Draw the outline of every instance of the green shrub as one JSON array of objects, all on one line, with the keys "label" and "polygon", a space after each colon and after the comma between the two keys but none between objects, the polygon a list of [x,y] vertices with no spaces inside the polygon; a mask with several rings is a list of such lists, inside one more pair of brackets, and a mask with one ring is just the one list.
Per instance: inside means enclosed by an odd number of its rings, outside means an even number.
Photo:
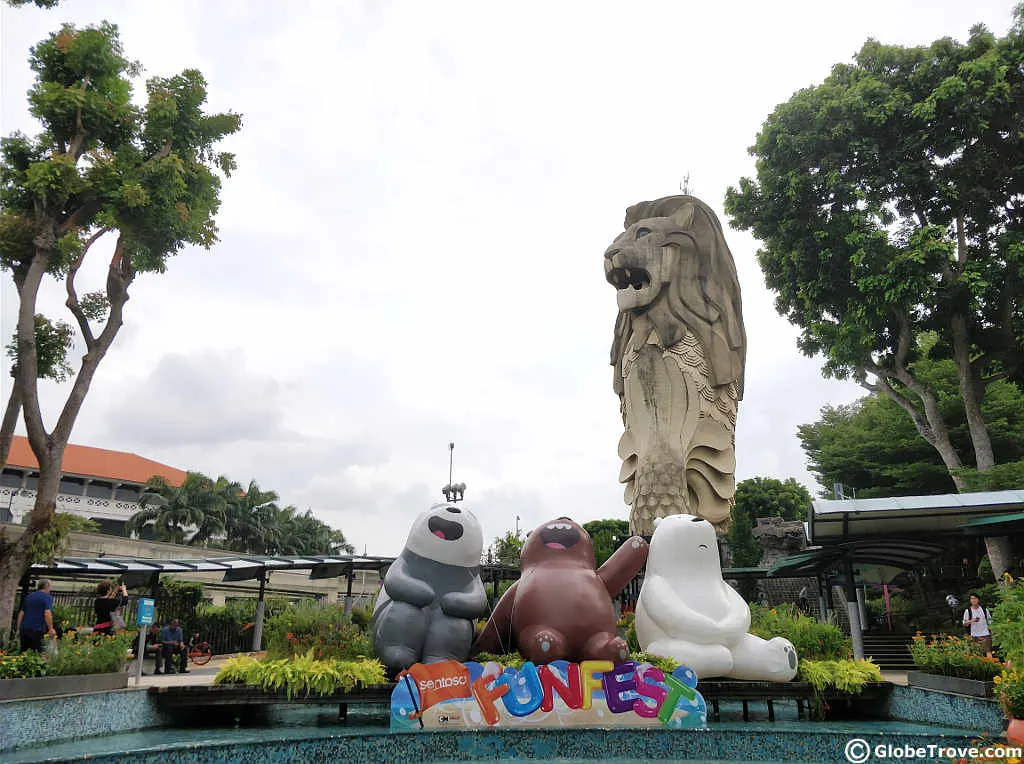
[{"label": "green shrub", "polygon": [[504,668],[510,667],[516,669],[520,669],[526,660],[517,652],[499,655],[483,652],[472,658],[472,660],[482,664],[490,662],[497,662]]},{"label": "green shrub", "polygon": [[640,651],[641,650],[635,628],[635,613],[623,613],[618,620],[617,626],[625,631],[625,638],[631,653]]},{"label": "green shrub", "polygon": [[1005,658],[1017,666],[1024,665],[1024,586],[1017,582],[1008,574],[1004,574],[1004,585],[997,592],[998,604],[992,610],[992,622],[990,626],[994,644],[999,648]]},{"label": "green shrub", "polygon": [[803,614],[793,604],[785,604],[772,608],[768,608],[757,605],[750,605],[751,615],[750,633],[766,639],[780,636],[789,640],[793,645],[801,662],[805,660],[840,660],[852,657],[852,643],[837,626],[830,624],[823,624]]},{"label": "green shrub", "polygon": [[288,658],[306,654],[311,651],[315,658],[324,659],[351,660],[374,656],[372,640],[366,632],[357,627],[345,613],[342,605],[321,606],[313,602],[304,602],[298,605],[292,605],[267,621],[264,631],[268,656],[272,658]]},{"label": "green shrub", "polygon": [[373,610],[372,606],[364,606],[362,607],[353,607],[350,617],[353,624],[362,630],[367,631],[372,620]]},{"label": "green shrub", "polygon": [[47,658],[47,675],[56,676],[120,672],[130,657],[131,647],[137,636],[137,632],[125,631],[112,636],[100,635],[77,636],[74,632],[65,633],[56,643],[56,652]]},{"label": "green shrub", "polygon": [[799,678],[812,684],[818,693],[830,688],[849,693],[859,694],[867,682],[882,682],[880,668],[870,660],[801,660],[798,673]]},{"label": "green shrub", "polygon": [[986,681],[991,681],[1002,671],[1002,664],[994,658],[986,658],[980,644],[968,638],[949,635],[934,635],[928,639],[918,633],[910,643],[910,652],[916,667],[921,671],[933,674]]},{"label": "green shrub", "polygon": [[1007,718],[1024,719],[1024,674],[1014,669],[1007,669],[999,676],[995,677],[995,694]]},{"label": "green shrub", "polygon": [[19,653],[7,653],[0,651],[0,679],[18,679],[44,676],[46,672],[46,665],[41,654],[35,651],[31,650]]},{"label": "green shrub", "polygon": [[272,691],[284,690],[289,698],[299,695],[306,697],[313,695],[327,696],[350,691],[358,685],[368,686],[386,683],[385,669],[379,661],[366,659],[347,661],[334,659],[318,660],[311,650],[304,654],[291,658],[275,660],[260,660],[247,656],[242,656],[228,660],[213,680],[219,684],[242,684],[256,686]]},{"label": "green shrub", "polygon": [[642,652],[636,652],[631,654],[631,659],[639,664],[646,663],[650,664],[656,668],[660,669],[667,675],[671,674],[680,664],[676,661],[670,658],[665,657]]}]

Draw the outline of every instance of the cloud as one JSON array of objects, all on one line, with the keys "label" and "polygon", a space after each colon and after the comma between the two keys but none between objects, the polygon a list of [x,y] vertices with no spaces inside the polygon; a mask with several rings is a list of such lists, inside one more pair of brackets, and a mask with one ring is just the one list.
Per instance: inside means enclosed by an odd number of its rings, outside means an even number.
[{"label": "cloud", "polygon": [[[118,340],[100,368],[72,437],[73,442],[135,452],[177,466],[259,483],[341,528],[360,550],[386,555],[400,549],[412,519],[438,499],[448,476],[448,443],[455,440],[455,478],[468,484],[467,503],[481,518],[487,538],[564,514],[577,520],[625,516],[616,446],[622,426],[608,362],[616,300],[602,273],[602,256],[630,204],[677,192],[684,175],[720,216],[725,189],[755,170],[747,151],[769,111],[798,89],[819,81],[871,37],[898,44],[920,44],[948,35],[962,39],[977,20],[1000,34],[1010,23],[1011,3],[938,1],[923,15],[918,3],[875,0],[847,6],[800,0],[780,4],[544,3],[528,0],[513,7],[457,0],[441,3],[304,0],[270,12],[261,4],[241,2],[77,0],[50,11],[5,8],[1,47],[3,132],[37,130],[24,101],[33,76],[26,65],[29,47],[64,21],[118,23],[127,56],[142,59],[148,77],[199,67],[209,81],[210,109],[239,111],[245,126],[222,147],[238,154],[239,169],[223,186],[219,242],[210,253],[190,247],[171,260],[167,273],[138,277]],[[848,402],[863,392],[853,384],[822,380],[819,361],[798,354],[794,329],[776,314],[757,264],[754,238],[726,229],[742,286],[748,345],[746,388],[737,429],[738,476],[795,477],[813,487],[795,427],[815,420],[822,405]],[[0,334],[11,336],[17,297],[7,282],[0,293]],[[51,425],[69,388],[46,383],[40,394]],[[109,247],[81,272],[90,289],[102,287]],[[50,283],[39,304],[51,316],[64,312],[62,284]]]},{"label": "cloud", "polygon": [[147,446],[206,446],[261,439],[276,431],[283,419],[280,384],[273,378],[245,373],[243,354],[237,350],[223,353],[207,352],[193,355],[169,354],[158,363],[149,375],[140,380],[125,380],[121,400],[109,410],[110,436],[115,439],[125,439]]}]

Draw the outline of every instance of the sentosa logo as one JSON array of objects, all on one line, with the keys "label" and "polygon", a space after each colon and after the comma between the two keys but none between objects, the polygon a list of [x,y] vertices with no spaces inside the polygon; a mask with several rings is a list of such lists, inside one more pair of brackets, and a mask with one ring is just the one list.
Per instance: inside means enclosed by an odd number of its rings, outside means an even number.
[{"label": "sentosa logo", "polygon": [[419,683],[419,690],[433,690],[468,684],[467,676],[455,676],[453,677],[443,677],[436,680],[421,680]]}]

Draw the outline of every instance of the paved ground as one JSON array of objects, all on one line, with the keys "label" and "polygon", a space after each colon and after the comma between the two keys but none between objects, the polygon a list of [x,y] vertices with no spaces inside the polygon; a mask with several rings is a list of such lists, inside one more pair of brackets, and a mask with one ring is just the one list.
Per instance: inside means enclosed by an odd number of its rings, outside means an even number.
[{"label": "paved ground", "polygon": [[882,674],[883,680],[899,685],[908,685],[907,672],[894,671],[894,672],[883,671]]},{"label": "paved ground", "polygon": [[205,685],[212,684],[214,678],[222,665],[231,656],[217,656],[204,666],[197,666],[190,663],[188,673],[153,675],[154,663],[150,660],[146,661],[143,668],[144,674],[138,681],[133,673],[128,682],[131,687]]}]

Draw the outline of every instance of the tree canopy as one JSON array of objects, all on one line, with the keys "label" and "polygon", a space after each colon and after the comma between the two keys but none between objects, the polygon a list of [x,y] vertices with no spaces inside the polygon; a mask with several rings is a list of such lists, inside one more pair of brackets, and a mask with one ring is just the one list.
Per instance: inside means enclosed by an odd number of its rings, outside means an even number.
[{"label": "tree canopy", "polygon": [[[850,405],[824,408],[818,421],[798,427],[798,434],[812,471],[829,496],[835,482],[855,489],[856,495],[865,498],[889,496],[942,494],[955,491],[951,476],[934,449],[921,437],[905,414],[890,398],[873,393]],[[1011,474],[1024,456],[1024,393],[1014,384],[1003,381],[990,385],[982,406],[982,413],[990,433],[998,465],[982,474],[965,467],[960,473],[971,490],[1024,487]],[[955,447],[969,452],[969,436],[958,385],[955,364],[950,361],[937,362],[919,361],[913,368],[915,375],[927,380],[936,392],[939,407],[949,426],[951,440]]]},{"label": "tree canopy", "polygon": [[[984,472],[995,464],[992,443],[980,410],[988,387],[996,379],[1024,380],[1024,217],[1024,131],[1024,6],[1020,6],[1008,35],[998,39],[981,25],[972,28],[966,44],[943,38],[927,46],[903,47],[868,40],[851,63],[838,64],[822,84],[799,91],[769,116],[750,151],[757,159],[757,178],[744,178],[726,194],[726,208],[735,227],[751,231],[763,244],[757,256],[780,313],[802,330],[798,346],[808,355],[823,354],[825,375],[853,379],[888,396],[904,410],[953,476],[968,461]],[[914,363],[924,357],[954,361],[974,459],[953,443],[933,386],[914,373]]]},{"label": "tree canopy", "polygon": [[596,567],[600,567],[630,536],[628,520],[614,519],[603,519],[584,523],[582,527],[586,530],[591,537],[594,549]]},{"label": "tree canopy", "polygon": [[[221,175],[228,176],[235,166],[234,156],[214,147],[241,127],[237,113],[206,114],[206,82],[199,71],[189,68],[174,76],[149,78],[141,105],[132,100],[133,79],[142,72],[139,64],[125,57],[116,26],[105,22],[80,28],[68,23],[32,48],[28,64],[36,78],[28,94],[29,111],[42,127],[35,137],[16,132],[0,140],[0,268],[11,275],[18,297],[15,374],[0,434],[0,446],[8,441],[20,409],[29,443],[40,468],[36,498],[25,532],[11,544],[0,538],[0,614],[6,623],[35,538],[49,528],[54,518],[63,454],[97,369],[121,329],[130,288],[138,274],[164,272],[169,258],[191,244],[209,248],[218,240],[215,219],[220,203]],[[46,334],[41,334],[37,306],[40,290],[46,279],[54,279],[62,290],[84,353],[64,405],[50,427],[44,420],[37,383],[46,372]],[[86,293],[78,277],[87,258],[106,261],[106,279],[101,290]],[[63,343],[61,324],[45,319],[57,332],[56,345]],[[102,256],[99,241],[113,244]],[[56,4],[48,0],[34,0],[42,8]]]},{"label": "tree canopy", "polygon": [[791,477],[783,481],[774,478],[762,477],[754,477],[739,482],[736,488],[734,512],[742,512],[753,520],[768,517],[778,517],[788,521],[805,521],[811,502],[811,496],[806,487]]},{"label": "tree canopy", "polygon": [[139,502],[140,510],[128,521],[126,532],[173,542],[254,554],[284,555],[353,553],[355,549],[346,540],[342,532],[334,529],[314,516],[310,510],[300,514],[293,506],[281,508],[276,503],[278,496],[274,491],[262,491],[254,480],[246,487],[223,476],[214,479],[197,472],[189,472],[181,486],[174,486],[158,475],[148,481]]},{"label": "tree canopy", "polygon": [[493,550],[494,550],[494,563],[511,567],[518,567],[520,563],[520,556],[524,542],[524,538],[520,532],[509,530],[503,536],[495,538]]}]

